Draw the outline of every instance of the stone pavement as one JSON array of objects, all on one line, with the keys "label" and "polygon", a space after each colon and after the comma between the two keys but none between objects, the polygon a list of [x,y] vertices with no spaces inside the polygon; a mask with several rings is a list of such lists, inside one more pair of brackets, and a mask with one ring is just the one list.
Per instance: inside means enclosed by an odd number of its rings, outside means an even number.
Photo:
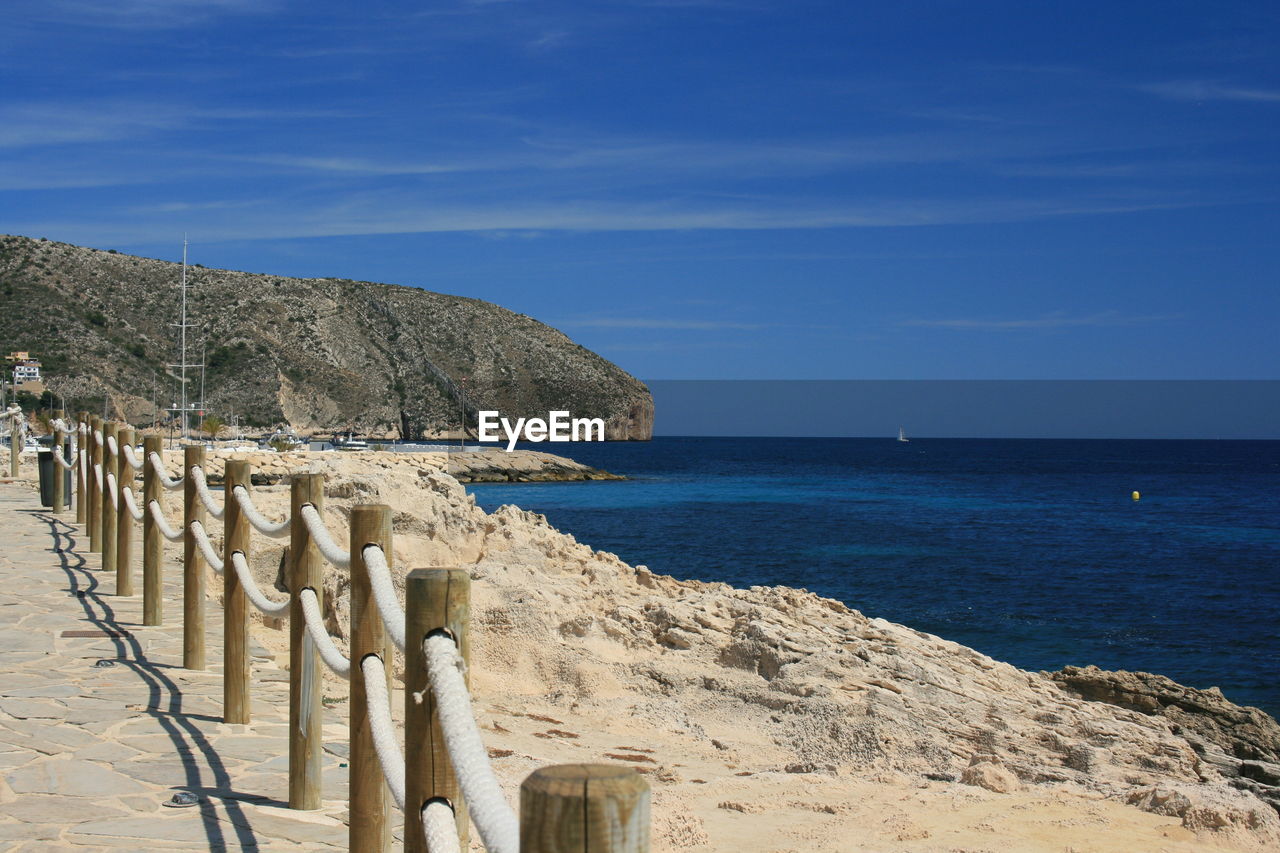
[{"label": "stone pavement", "polygon": [[[38,506],[38,496],[29,483],[0,484],[0,850],[326,850],[347,848],[346,703],[325,711],[324,808],[310,812],[288,810],[288,675],[263,648],[254,645],[252,724],[228,725],[221,723],[221,608],[212,596],[207,604],[208,671],[182,669],[180,551],[166,547],[165,627],[141,625],[140,525],[136,536],[135,597],[115,597],[114,578],[100,571],[100,555],[88,553],[88,535],[74,524],[74,511],[55,517]],[[194,792],[200,802],[182,809],[163,805],[178,791]]]}]

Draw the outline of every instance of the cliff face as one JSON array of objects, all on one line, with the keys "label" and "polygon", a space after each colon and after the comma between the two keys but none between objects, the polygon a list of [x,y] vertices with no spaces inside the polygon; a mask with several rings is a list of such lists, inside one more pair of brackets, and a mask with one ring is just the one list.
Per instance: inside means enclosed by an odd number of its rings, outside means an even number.
[{"label": "cliff face", "polygon": [[[285,422],[302,431],[348,430],[387,437],[419,437],[457,431],[463,407],[473,428],[477,409],[495,409],[510,417],[545,417],[548,410],[568,410],[576,417],[603,417],[609,440],[648,440],[652,431],[653,400],[643,383],[551,327],[487,302],[401,286],[333,279],[300,279],[194,267],[188,269],[188,361],[198,363],[206,341],[205,398],[209,411],[238,414],[250,424],[264,426]],[[149,420],[154,377],[158,377],[158,406],[167,409],[178,387],[167,366],[178,361],[173,324],[179,320],[180,264],[22,237],[0,236],[0,350],[32,350],[51,378],[88,377],[99,387],[86,395],[109,395],[120,417]],[[191,387],[189,399],[199,397],[199,370]]]}]

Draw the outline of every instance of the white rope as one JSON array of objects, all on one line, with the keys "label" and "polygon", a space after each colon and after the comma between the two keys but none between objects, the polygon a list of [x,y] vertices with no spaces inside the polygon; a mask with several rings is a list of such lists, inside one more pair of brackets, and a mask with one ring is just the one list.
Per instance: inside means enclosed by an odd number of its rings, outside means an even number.
[{"label": "white rope", "polygon": [[75,462],[68,463],[65,459],[64,460],[62,447],[55,447],[54,453],[54,457],[59,466],[65,470],[70,471],[74,471],[76,466]]},{"label": "white rope", "polygon": [[398,601],[393,585],[389,568],[382,548],[376,545],[368,545],[362,551],[373,595],[385,627],[396,647],[402,651],[405,647],[405,614]]},{"label": "white rope", "polygon": [[336,647],[324,626],[317,596],[312,588],[304,588],[299,594],[299,600],[303,610],[304,620],[309,636],[325,664],[339,676],[350,679],[351,663]]},{"label": "white rope", "polygon": [[126,508],[135,521],[143,521],[144,517],[144,512],[137,506],[133,492],[130,487],[125,487],[122,491]]},{"label": "white rope", "polygon": [[335,544],[317,511],[312,504],[304,504],[301,508],[301,516],[309,531],[312,539],[321,553],[330,563],[339,568],[350,568],[350,552],[341,549]]},{"label": "white rope", "polygon": [[422,809],[422,822],[428,853],[461,853],[457,830],[455,812],[444,800],[435,799],[428,802]]},{"label": "white rope", "polygon": [[215,519],[222,519],[225,512],[225,503],[220,505],[216,502],[208,488],[203,469],[198,466],[192,466],[188,475],[193,478],[196,491],[201,501],[210,515]]},{"label": "white rope", "polygon": [[106,475],[107,486],[106,490],[109,495],[113,508],[117,513],[119,510],[119,488],[114,473],[108,471]]},{"label": "white rope", "polygon": [[88,425],[82,422],[78,424],[78,432],[82,435],[87,435],[88,431]]},{"label": "white rope", "polygon": [[97,463],[95,462],[93,466],[93,471],[99,492],[103,489],[103,471],[101,463]]},{"label": "white rope", "polygon": [[65,432],[73,432],[73,429],[65,421],[60,418],[55,418],[50,425],[55,429],[59,429]]},{"label": "white rope", "polygon": [[126,443],[121,448],[124,457],[128,465],[136,471],[142,470],[144,466],[143,461],[135,453],[133,446]]},{"label": "white rope", "polygon": [[255,582],[243,553],[239,551],[234,551],[231,556],[232,564],[248,599],[263,613],[269,615],[277,615],[286,611],[290,603],[288,598],[281,602],[274,602],[264,596]]},{"label": "white rope", "polygon": [[163,462],[158,452],[152,452],[148,458],[162,486],[168,490],[176,490],[182,488],[184,483],[184,477],[179,477],[172,479],[168,478]]},{"label": "white rope", "polygon": [[243,513],[253,527],[261,533],[271,538],[282,538],[289,535],[291,527],[292,518],[286,518],[280,522],[271,522],[256,508],[248,491],[243,485],[236,485],[233,490],[233,495]]},{"label": "white rope", "polygon": [[104,443],[103,432],[100,430],[95,430],[93,433],[95,441],[98,446],[102,446]]},{"label": "white rope", "polygon": [[213,548],[207,534],[199,520],[193,520],[189,526],[195,544],[213,570],[217,573],[223,573],[225,566],[224,562]]},{"label": "white rope", "polygon": [[389,790],[398,808],[403,810],[405,803],[405,761],[394,735],[384,663],[377,655],[369,654],[360,662],[366,694],[369,724],[379,762]]},{"label": "white rope", "polygon": [[158,501],[153,500],[149,503],[148,508],[157,526],[163,537],[171,541],[180,541],[183,537],[183,533],[182,529],[175,529],[169,526],[163,515],[160,505]]},{"label": "white rope", "polygon": [[495,776],[472,713],[470,697],[462,673],[464,663],[453,639],[445,633],[429,635],[424,643],[430,687],[437,701],[437,712],[447,749],[472,819],[489,853],[517,853],[519,846],[519,825],[515,814],[503,796]]},{"label": "white rope", "polygon": [[119,455],[119,450],[115,436],[107,436],[106,439],[107,447],[112,455]]}]

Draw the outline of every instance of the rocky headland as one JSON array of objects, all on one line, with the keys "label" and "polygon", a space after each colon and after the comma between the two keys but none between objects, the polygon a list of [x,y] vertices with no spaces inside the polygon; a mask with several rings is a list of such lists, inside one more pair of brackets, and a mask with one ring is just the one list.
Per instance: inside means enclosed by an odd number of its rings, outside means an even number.
[{"label": "rocky headland", "polygon": [[[463,411],[474,428],[477,410],[498,410],[506,417],[546,417],[550,410],[569,410],[575,418],[603,418],[607,440],[647,440],[652,433],[653,403],[645,385],[612,363],[537,320],[487,302],[405,286],[329,278],[305,279],[208,268],[196,264],[187,269],[189,337],[206,343],[205,408],[253,427],[287,423],[301,433],[353,432],[379,438],[417,438],[459,434]],[[177,384],[168,374],[175,357],[174,323],[179,319],[181,264],[26,237],[0,235],[0,289],[5,305],[24,309],[0,311],[0,349],[29,351],[42,361],[52,388],[76,407],[100,411],[105,396],[111,419],[150,423],[157,377],[160,409],[167,408]],[[199,342],[187,360],[200,363]]]}]

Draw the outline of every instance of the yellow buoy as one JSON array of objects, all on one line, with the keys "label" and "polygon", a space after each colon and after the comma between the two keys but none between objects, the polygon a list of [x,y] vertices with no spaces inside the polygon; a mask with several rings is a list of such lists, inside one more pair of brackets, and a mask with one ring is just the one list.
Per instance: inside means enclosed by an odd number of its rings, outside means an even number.
[{"label": "yellow buoy", "polygon": [[1132,493],[1132,501],[1139,501],[1141,496],[1139,491],[1135,490]]}]

